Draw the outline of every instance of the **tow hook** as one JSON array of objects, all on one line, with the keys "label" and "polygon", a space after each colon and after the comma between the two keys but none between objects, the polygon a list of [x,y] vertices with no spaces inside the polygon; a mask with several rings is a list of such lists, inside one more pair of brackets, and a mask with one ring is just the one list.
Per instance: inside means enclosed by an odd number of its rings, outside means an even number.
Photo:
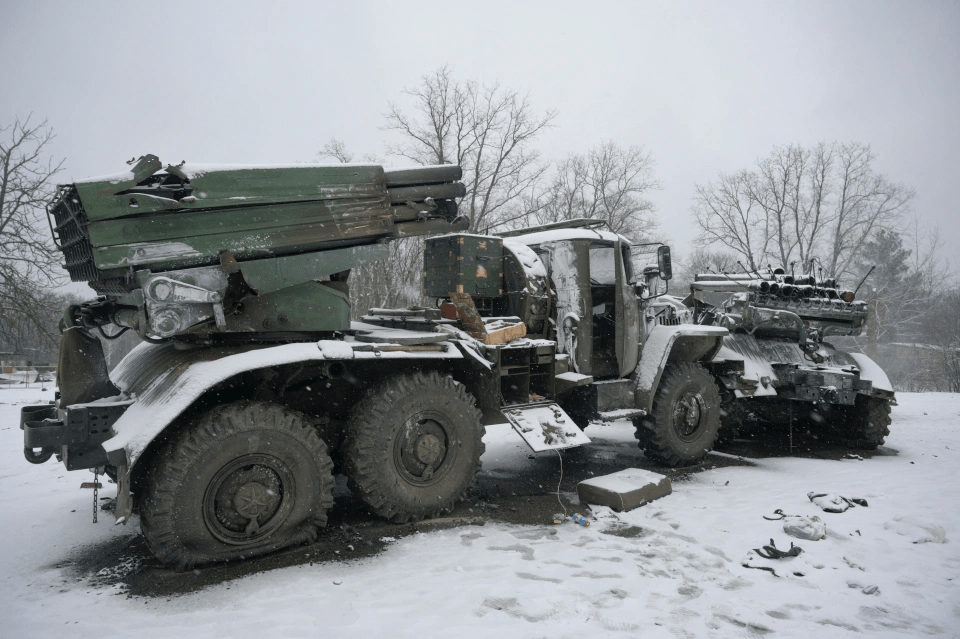
[{"label": "tow hook", "polygon": [[33,464],[40,464],[44,463],[50,459],[56,450],[51,448],[41,448],[39,453],[35,452],[33,448],[24,447],[24,455],[27,461]]}]

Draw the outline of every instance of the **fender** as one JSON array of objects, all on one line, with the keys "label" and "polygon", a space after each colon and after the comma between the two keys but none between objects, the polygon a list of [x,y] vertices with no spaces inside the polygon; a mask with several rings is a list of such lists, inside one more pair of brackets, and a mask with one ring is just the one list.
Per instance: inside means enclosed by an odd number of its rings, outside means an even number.
[{"label": "fender", "polygon": [[[891,394],[895,392],[888,377],[881,367],[865,354],[852,352],[848,354],[856,363],[860,371],[860,379],[872,381],[873,390],[878,390],[885,391]],[[896,402],[890,398],[892,402],[895,406]]]},{"label": "fender", "polygon": [[649,412],[652,408],[654,395],[665,367],[669,361],[684,361],[689,362],[710,360],[721,348],[724,337],[729,334],[728,330],[721,327],[682,324],[673,326],[658,325],[651,330],[643,346],[639,364],[635,372],[636,386],[635,398],[637,407]]},{"label": "fender", "polygon": [[257,346],[222,346],[183,351],[177,350],[173,344],[140,344],[119,364],[112,377],[125,395],[135,400],[113,425],[114,436],[101,444],[111,460],[122,461],[128,468],[133,466],[144,449],[177,418],[208,390],[223,381],[244,372],[287,364],[336,360],[439,359],[463,359],[462,353],[451,342],[445,351],[424,352],[382,351],[367,343],[323,340],[318,342],[292,343],[269,347]]},{"label": "fender", "polygon": [[133,502],[130,493],[130,481],[132,469],[148,445],[156,438],[206,392],[221,382],[245,372],[287,364],[330,361],[408,359],[464,359],[455,342],[450,342],[444,351],[430,351],[380,350],[376,344],[327,340],[317,342],[291,343],[274,346],[248,345],[210,347],[191,350],[178,350],[174,344],[141,344],[128,354],[112,373],[111,378],[131,404],[112,426],[112,437],[101,444],[111,463],[118,467],[118,494],[115,512],[118,523],[126,521],[132,511]]}]

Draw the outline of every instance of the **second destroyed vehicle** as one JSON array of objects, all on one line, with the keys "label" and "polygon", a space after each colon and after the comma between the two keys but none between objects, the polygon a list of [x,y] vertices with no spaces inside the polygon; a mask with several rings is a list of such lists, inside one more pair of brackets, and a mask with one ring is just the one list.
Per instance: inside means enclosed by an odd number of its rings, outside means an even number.
[{"label": "second destroyed vehicle", "polygon": [[876,449],[889,433],[891,406],[896,404],[893,388],[883,370],[865,354],[846,351],[831,344],[831,337],[859,337],[867,320],[868,304],[855,300],[855,292],[839,289],[834,279],[788,274],[779,270],[752,274],[704,274],[696,276],[688,303],[692,306],[695,323],[725,327],[731,332],[711,364],[723,394],[721,437],[732,440],[746,423],[787,428],[795,426],[813,431],[840,445],[860,449]]},{"label": "second destroyed vehicle", "polygon": [[[727,327],[682,323],[674,303],[651,294],[652,281],[670,278],[669,248],[658,249],[659,264],[636,276],[629,242],[587,220],[494,236],[461,234],[469,223],[457,215],[461,169],[450,165],[396,170],[357,165],[272,167],[166,166],[146,155],[129,172],[62,186],[50,207],[54,233],[73,281],[87,281],[100,297],[65,310],[57,403],[23,407],[24,456],[36,464],[55,456],[70,470],[95,469],[117,478],[117,519],[126,520],[137,508],[145,541],[158,558],[177,568],[258,555],[315,538],[333,504],[334,472],[345,473],[351,492],[376,515],[399,522],[431,517],[450,510],[474,483],[481,464],[483,425],[509,421],[535,451],[588,443],[580,429],[592,420],[633,419],[646,454],[674,465],[695,463],[707,453],[719,429],[720,399],[714,376],[705,366],[720,350]],[[444,234],[426,241],[424,287],[437,308],[371,309],[361,322],[350,322],[350,269],[387,256],[387,243],[396,238]],[[108,373],[100,340],[128,329],[144,340]]]}]

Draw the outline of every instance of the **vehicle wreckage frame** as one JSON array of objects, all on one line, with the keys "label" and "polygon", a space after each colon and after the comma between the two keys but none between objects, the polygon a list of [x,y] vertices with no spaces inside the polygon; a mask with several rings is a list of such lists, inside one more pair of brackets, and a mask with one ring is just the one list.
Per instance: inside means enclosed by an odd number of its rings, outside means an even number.
[{"label": "vehicle wreckage frame", "polygon": [[[375,165],[264,167],[166,166],[145,155],[128,172],[62,186],[49,208],[51,228],[73,280],[88,282],[101,297],[65,311],[56,402],[21,409],[25,458],[39,464],[55,456],[70,470],[94,468],[118,480],[117,519],[125,522],[137,507],[147,544],[160,559],[181,570],[199,563],[247,557],[315,538],[333,504],[333,471],[345,473],[352,491],[375,514],[397,522],[427,518],[451,509],[474,482],[481,463],[483,425],[509,422],[533,450],[561,449],[590,442],[582,430],[592,421],[633,420],[639,445],[648,456],[670,465],[696,464],[711,449],[735,404],[767,396],[856,406],[859,396],[893,401],[880,368],[811,339],[829,332],[793,311],[734,298],[729,307],[704,307],[695,287],[692,312],[667,295],[653,295],[656,280],[670,280],[669,247],[658,248],[658,265],[634,277],[631,244],[592,220],[577,220],[494,235],[467,235],[455,201],[465,193],[457,166],[387,170]],[[426,235],[424,290],[438,302],[435,308],[371,309],[361,322],[349,322],[349,270],[386,256],[389,240]],[[108,372],[99,334],[107,339],[132,329],[145,341]]]}]

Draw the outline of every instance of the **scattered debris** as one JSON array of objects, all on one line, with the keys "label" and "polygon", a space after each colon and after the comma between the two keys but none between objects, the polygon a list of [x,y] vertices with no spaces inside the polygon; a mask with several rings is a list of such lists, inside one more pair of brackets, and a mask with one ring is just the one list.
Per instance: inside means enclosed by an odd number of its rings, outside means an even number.
[{"label": "scattered debris", "polygon": [[[801,548],[792,544],[790,551],[782,551],[776,548],[773,538],[768,546],[763,546],[763,550],[759,549],[750,550],[741,562],[742,566],[747,568],[763,570],[769,572],[777,577],[781,577],[773,566],[767,565],[758,565],[763,560],[771,561],[788,560],[787,567],[794,565],[790,561],[804,551]],[[801,577],[805,576],[805,572],[801,570],[789,570],[790,575]]]},{"label": "scattered debris", "polygon": [[815,541],[822,539],[826,536],[826,527],[823,521],[819,517],[815,516],[810,517],[806,516],[792,515],[794,516],[785,516],[783,527],[785,533],[794,537]]},{"label": "scattered debris", "polygon": [[789,551],[782,551],[776,548],[774,540],[771,537],[769,546],[763,546],[763,550],[755,549],[753,550],[761,557],[767,559],[781,559],[787,557],[795,557],[803,552],[802,548],[791,543],[791,547]]},{"label": "scattered debris", "polygon": [[618,472],[588,479],[580,482],[577,487],[577,494],[581,502],[606,506],[618,511],[627,511],[668,495],[673,491],[669,477],[648,471],[633,468],[629,468]]},{"label": "scattered debris", "polygon": [[860,498],[847,498],[837,494],[833,494],[809,492],[807,495],[810,500],[824,511],[832,513],[841,513],[857,505],[867,507],[868,505],[867,500]]}]

